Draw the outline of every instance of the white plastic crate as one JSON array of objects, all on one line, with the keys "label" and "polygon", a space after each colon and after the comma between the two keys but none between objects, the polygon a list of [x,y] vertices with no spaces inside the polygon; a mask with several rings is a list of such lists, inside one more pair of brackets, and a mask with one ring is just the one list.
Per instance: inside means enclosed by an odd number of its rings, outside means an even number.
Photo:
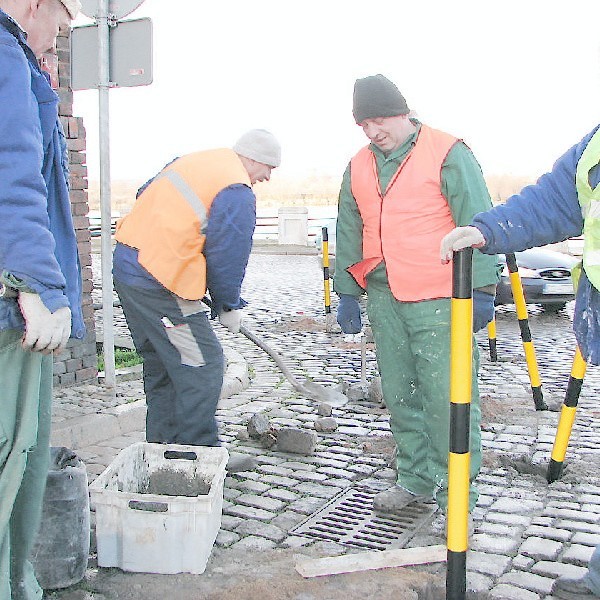
[{"label": "white plastic crate", "polygon": [[[96,512],[96,530],[98,565],[104,567],[118,567],[125,571],[169,574],[185,572],[197,574],[203,573],[220,527],[223,501],[223,489],[228,453],[225,448],[158,444],[139,442],[123,450],[108,467],[90,486],[91,502]],[[201,488],[209,493],[192,495]]]}]

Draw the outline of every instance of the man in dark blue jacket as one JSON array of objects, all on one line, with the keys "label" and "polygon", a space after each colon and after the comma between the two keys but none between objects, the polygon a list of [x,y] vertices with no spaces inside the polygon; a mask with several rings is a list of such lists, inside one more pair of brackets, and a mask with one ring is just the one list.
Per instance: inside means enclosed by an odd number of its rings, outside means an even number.
[{"label": "man in dark blue jacket", "polygon": [[[586,362],[597,366],[600,362],[600,126],[596,126],[592,131],[557,160],[551,172],[542,176],[535,185],[528,186],[504,204],[475,216],[470,226],[456,228],[442,240],[440,253],[443,263],[451,260],[453,252],[469,247],[479,248],[483,253],[509,253],[561,241],[584,233],[585,237],[583,258],[578,277],[573,326],[578,346]],[[554,584],[553,595],[562,598],[583,598],[600,597],[600,544],[592,555],[587,573],[581,578],[560,577]]]},{"label": "man in dark blue jacket", "polygon": [[52,352],[64,348],[69,337],[82,338],[85,334],[81,306],[81,285],[76,240],[70,210],[66,145],[58,117],[58,99],[36,59],[53,47],[60,28],[68,28],[79,9],[79,0],[0,0],[0,220],[4,225],[0,241],[0,389],[2,393],[0,416],[0,600],[30,600],[42,598],[42,593],[28,559],[38,527],[49,461],[49,446],[53,369]]}]

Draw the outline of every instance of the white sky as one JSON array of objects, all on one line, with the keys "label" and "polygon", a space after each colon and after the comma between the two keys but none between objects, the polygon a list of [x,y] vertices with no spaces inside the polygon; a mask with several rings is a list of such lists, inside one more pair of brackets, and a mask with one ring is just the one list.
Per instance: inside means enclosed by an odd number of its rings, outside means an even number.
[{"label": "white sky", "polygon": [[[463,138],[473,150],[486,175],[507,173],[537,176],[550,168],[556,158],[600,122],[600,0],[412,0],[305,0],[297,3],[284,0],[147,0],[126,19],[148,17],[153,20],[154,80],[151,86],[110,90],[111,179],[146,180],[175,156],[205,148],[231,146],[245,130],[259,126],[271,130],[283,143],[283,161],[275,177],[317,174],[341,175],[350,157],[367,141],[362,132],[354,123],[351,112],[354,80],[378,72],[394,81],[423,122]],[[94,90],[74,92],[74,113],[83,117],[87,132],[89,179],[98,179],[98,93]],[[77,24],[90,23],[84,17]]]}]

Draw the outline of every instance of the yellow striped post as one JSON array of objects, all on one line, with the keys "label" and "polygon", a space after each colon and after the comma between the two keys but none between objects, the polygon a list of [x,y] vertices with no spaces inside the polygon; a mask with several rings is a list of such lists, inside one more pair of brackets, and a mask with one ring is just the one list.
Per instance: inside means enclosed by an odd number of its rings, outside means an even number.
[{"label": "yellow striped post", "polygon": [[562,407],[554,443],[550,461],[548,466],[546,478],[550,484],[560,478],[562,471],[567,448],[573,424],[575,419],[576,409],[581,389],[587,366],[586,361],[584,360],[578,347],[577,346],[573,362],[564,402]]},{"label": "yellow striped post", "polygon": [[496,332],[496,322],[495,317],[487,324],[488,342],[491,362],[497,362],[498,358],[497,355]]},{"label": "yellow striped post", "polygon": [[470,409],[472,386],[472,342],[473,312],[472,289],[472,249],[468,248],[455,253],[453,257],[453,287],[451,304],[450,379],[450,422],[448,472],[447,552],[446,599],[451,600],[464,600],[466,592],[466,558],[468,539],[469,483],[470,461]]},{"label": "yellow striped post", "polygon": [[322,227],[322,256],[324,284],[324,297],[326,321],[326,331],[331,331],[333,320],[331,312],[330,276],[329,270],[328,229],[327,227]]},{"label": "yellow striped post", "polygon": [[543,396],[541,379],[539,373],[535,351],[533,344],[529,326],[528,315],[521,281],[518,270],[515,253],[506,253],[506,261],[509,272],[512,292],[515,303],[518,321],[529,374],[535,408],[539,411],[549,409],[544,401]]}]

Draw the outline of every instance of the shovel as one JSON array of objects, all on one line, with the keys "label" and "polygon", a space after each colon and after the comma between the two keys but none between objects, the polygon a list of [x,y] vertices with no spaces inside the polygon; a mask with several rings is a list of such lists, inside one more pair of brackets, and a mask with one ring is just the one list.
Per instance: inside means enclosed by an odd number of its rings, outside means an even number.
[{"label": "shovel", "polygon": [[[271,357],[295,390],[303,395],[316,401],[326,402],[332,406],[340,407],[344,405],[348,402],[348,398],[341,392],[332,387],[325,387],[308,380],[302,383],[297,379],[285,364],[281,355],[274,350],[243,325],[240,325],[240,332],[247,338]],[[207,306],[212,307],[212,302],[206,296],[202,300]]]}]

